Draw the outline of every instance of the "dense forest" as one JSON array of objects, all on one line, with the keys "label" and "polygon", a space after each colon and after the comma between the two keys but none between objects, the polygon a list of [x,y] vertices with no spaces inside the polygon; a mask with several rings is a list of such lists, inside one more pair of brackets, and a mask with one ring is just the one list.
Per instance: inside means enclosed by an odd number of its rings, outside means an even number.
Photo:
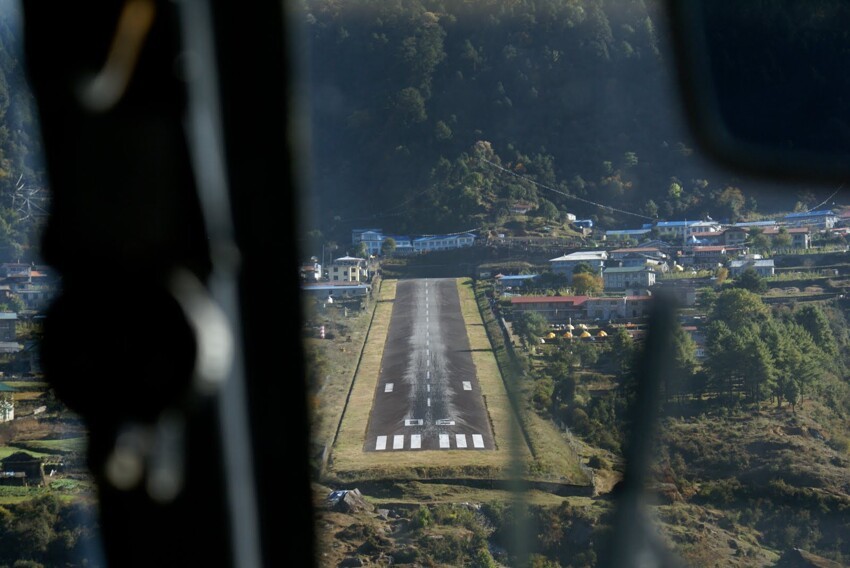
[{"label": "dense forest", "polygon": [[302,14],[307,52],[304,57],[311,146],[309,174],[313,218],[308,228],[342,236],[353,227],[374,226],[401,233],[457,231],[496,226],[506,218],[513,203],[526,201],[548,216],[570,214],[593,219],[604,228],[634,228],[656,219],[711,217],[734,220],[756,212],[813,206],[817,199],[809,188],[775,186],[712,167],[696,150],[682,111],[664,6],[654,0],[535,0],[460,2],[433,0],[339,2],[332,0],[304,0]]},{"label": "dense forest", "polygon": [[38,256],[38,240],[49,203],[49,186],[43,167],[36,107],[33,96],[28,87],[22,55],[20,13],[16,3],[9,0],[0,0],[0,262],[37,260]]}]

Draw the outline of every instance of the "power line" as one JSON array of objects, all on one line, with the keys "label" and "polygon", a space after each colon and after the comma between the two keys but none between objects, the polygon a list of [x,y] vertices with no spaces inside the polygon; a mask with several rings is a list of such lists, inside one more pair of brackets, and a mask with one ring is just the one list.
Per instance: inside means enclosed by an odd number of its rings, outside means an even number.
[{"label": "power line", "polygon": [[573,199],[601,208],[611,211],[646,219],[654,222],[655,218],[619,209],[613,207],[572,195],[538,182],[499,165],[481,157],[480,160],[493,166],[498,169],[549,191],[556,193],[565,197]]},{"label": "power line", "polygon": [[806,211],[806,212],[810,212],[815,210],[822,206],[832,199],[843,187],[843,184],[842,184],[828,197],[822,202],[819,204],[807,210]]}]

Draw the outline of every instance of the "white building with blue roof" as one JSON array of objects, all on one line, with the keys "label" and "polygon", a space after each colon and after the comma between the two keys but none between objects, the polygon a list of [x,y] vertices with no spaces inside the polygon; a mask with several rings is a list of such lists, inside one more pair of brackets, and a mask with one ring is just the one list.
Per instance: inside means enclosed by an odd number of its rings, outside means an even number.
[{"label": "white building with blue roof", "polygon": [[785,224],[789,226],[798,227],[806,226],[826,229],[830,229],[834,227],[838,221],[839,217],[836,213],[831,210],[823,210],[821,211],[811,211],[790,213],[783,218]]},{"label": "white building with blue roof", "polygon": [[413,239],[413,250],[420,253],[444,250],[451,250],[465,247],[474,246],[475,235],[471,233],[461,233],[459,234],[424,236]]},{"label": "white building with blue roof", "polygon": [[655,228],[659,236],[678,240],[686,239],[694,233],[713,232],[719,232],[721,229],[721,224],[712,220],[704,221],[660,221],[655,224]]}]

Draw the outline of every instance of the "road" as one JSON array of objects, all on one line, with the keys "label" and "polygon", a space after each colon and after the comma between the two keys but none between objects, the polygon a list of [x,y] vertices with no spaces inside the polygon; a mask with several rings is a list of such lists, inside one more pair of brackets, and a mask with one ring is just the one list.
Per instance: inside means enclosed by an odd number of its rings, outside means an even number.
[{"label": "road", "polygon": [[473,363],[455,279],[415,279],[399,281],[384,350],[380,374],[370,417],[365,447],[365,451],[406,451],[459,449],[464,450],[494,450],[493,435]]}]

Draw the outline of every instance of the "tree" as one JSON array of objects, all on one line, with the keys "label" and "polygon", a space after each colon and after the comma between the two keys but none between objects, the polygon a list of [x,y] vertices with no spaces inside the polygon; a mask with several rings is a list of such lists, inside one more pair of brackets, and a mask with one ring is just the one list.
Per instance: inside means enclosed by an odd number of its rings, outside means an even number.
[{"label": "tree", "polygon": [[753,328],[745,327],[738,331],[741,349],[737,354],[739,368],[738,371],[743,379],[743,386],[751,400],[757,403],[776,391],[776,374],[773,357],[767,345],[759,336]]},{"label": "tree", "polygon": [[769,308],[764,304],[759,296],[747,290],[740,288],[730,288],[719,293],[715,302],[710,316],[712,320],[724,322],[729,328],[735,330],[748,325],[759,325],[770,317]]},{"label": "tree", "polygon": [[760,252],[766,252],[770,250],[771,246],[770,240],[768,236],[764,234],[762,229],[758,227],[752,227],[748,233],[747,240],[751,248],[752,248]]},{"label": "tree", "polygon": [[692,376],[697,368],[696,345],[693,339],[680,325],[676,325],[673,330],[670,355],[672,362],[670,371],[664,378],[665,395],[668,401],[671,397],[682,396],[690,384]]},{"label": "tree", "polygon": [[513,323],[514,331],[528,343],[532,344],[536,343],[538,338],[543,335],[548,327],[548,323],[544,316],[536,312],[529,311],[521,312],[515,319]]},{"label": "tree", "polygon": [[787,249],[791,247],[792,243],[792,238],[786,227],[781,227],[778,231],[776,235],[773,236],[773,246],[778,249]]},{"label": "tree", "polygon": [[541,199],[536,211],[538,215],[548,220],[554,220],[560,218],[560,213],[557,207],[550,201],[545,199]]},{"label": "tree", "polygon": [[361,258],[368,258],[369,254],[367,244],[362,241],[358,243],[354,252],[354,256]]},{"label": "tree", "polygon": [[765,279],[758,274],[752,267],[746,269],[734,280],[732,284],[734,287],[743,289],[755,293],[760,294],[766,292],[768,287]]},{"label": "tree", "polygon": [[596,274],[596,272],[591,265],[587,262],[580,262],[573,268],[572,275],[583,274]]},{"label": "tree", "polygon": [[630,374],[634,366],[635,354],[635,349],[634,340],[625,328],[621,327],[611,336],[609,342],[610,346],[610,353],[617,366],[620,374],[625,375]]},{"label": "tree", "polygon": [[412,87],[408,87],[398,92],[395,97],[394,106],[405,126],[423,122],[427,119],[427,115],[425,105],[425,100],[420,91]]},{"label": "tree", "polygon": [[583,273],[574,274],[572,284],[575,295],[595,295],[601,293],[603,289],[603,281],[602,277],[594,274],[587,273],[581,272]]},{"label": "tree", "polygon": [[397,244],[395,240],[391,237],[386,237],[383,241],[381,245],[381,251],[383,255],[391,255],[396,249]]},{"label": "tree", "polygon": [[746,202],[745,198],[741,190],[735,187],[728,186],[717,197],[716,202],[720,211],[723,216],[728,217],[730,221],[735,222],[740,216],[741,211]]},{"label": "tree", "polygon": [[838,348],[828,320],[824,312],[819,306],[809,304],[796,309],[793,314],[794,320],[810,334],[816,346],[822,351],[830,357],[834,357],[838,355]]}]

